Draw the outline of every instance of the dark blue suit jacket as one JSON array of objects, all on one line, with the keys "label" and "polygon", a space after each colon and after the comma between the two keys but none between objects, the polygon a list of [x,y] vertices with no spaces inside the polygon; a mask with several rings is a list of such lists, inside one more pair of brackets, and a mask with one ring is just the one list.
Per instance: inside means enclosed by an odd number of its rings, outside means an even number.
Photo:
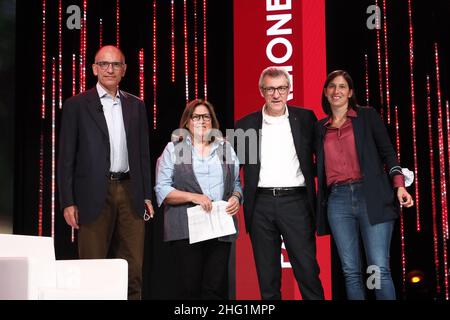
[{"label": "dark blue suit jacket", "polygon": [[[110,162],[110,148],[108,131],[99,96],[95,87],[87,91],[66,100],[63,107],[59,145],[58,178],[59,194],[61,209],[73,205],[77,205],[79,210],[79,223],[91,223],[99,214],[105,203]],[[120,91],[122,110],[127,142],[130,179],[134,206],[136,212],[140,215],[144,215],[144,199],[151,199],[151,179],[147,116],[144,102],[138,98],[128,93]]]},{"label": "dark blue suit jacket", "polygon": [[[296,151],[302,172],[304,176],[307,189],[308,199],[311,209],[313,215],[315,211],[316,201],[314,180],[315,174],[314,157],[314,125],[317,119],[314,113],[310,110],[298,107],[288,106],[290,126]],[[244,169],[244,213],[247,232],[250,232],[251,224],[255,203],[257,187],[259,179],[260,167],[260,137],[259,133],[262,128],[262,111],[259,110],[240,119],[236,124],[236,129],[241,129],[245,131],[249,129],[254,129],[258,132],[257,137],[257,163],[249,165],[248,160],[253,157],[249,154],[251,149],[246,140],[245,151],[245,160],[239,150],[239,146],[236,145],[236,140],[234,140],[234,146],[239,158],[240,162]],[[272,172],[275,176],[278,173]]]},{"label": "dark blue suit jacket", "polygon": [[[369,220],[371,224],[375,224],[385,222],[394,219],[398,217],[397,203],[396,199],[389,175],[386,172],[385,167],[386,165],[388,173],[391,168],[399,165],[396,155],[385,126],[375,109],[368,107],[356,107],[357,117],[351,118],[354,131],[356,149],[361,171],[363,178],[363,188],[366,201]],[[326,184],[326,179],[324,163],[324,138],[326,130],[324,124],[329,117],[317,121],[316,127],[318,190],[317,217],[317,229],[319,235],[324,235],[330,233],[327,217],[327,210],[328,188]]]}]

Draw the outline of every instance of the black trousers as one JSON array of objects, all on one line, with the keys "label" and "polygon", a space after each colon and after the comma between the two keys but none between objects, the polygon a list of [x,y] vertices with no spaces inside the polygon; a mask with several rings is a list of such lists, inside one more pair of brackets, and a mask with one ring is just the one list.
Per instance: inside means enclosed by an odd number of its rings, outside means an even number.
[{"label": "black trousers", "polygon": [[231,246],[231,242],[223,242],[216,239],[212,239],[192,244],[189,244],[189,240],[180,240],[171,242],[176,256],[176,269],[178,272],[178,279],[179,294],[178,298],[186,300],[192,299],[197,300],[201,299],[212,300],[223,300],[228,299],[228,266]]},{"label": "black trousers", "polygon": [[257,194],[250,234],[258,277],[261,296],[263,300],[274,299],[281,299],[281,245],[283,239],[298,286],[304,300],[319,300],[324,299],[323,289],[319,277],[319,268],[316,257],[316,249],[315,232],[312,212],[308,203],[306,192],[292,195],[277,197],[265,194]]}]

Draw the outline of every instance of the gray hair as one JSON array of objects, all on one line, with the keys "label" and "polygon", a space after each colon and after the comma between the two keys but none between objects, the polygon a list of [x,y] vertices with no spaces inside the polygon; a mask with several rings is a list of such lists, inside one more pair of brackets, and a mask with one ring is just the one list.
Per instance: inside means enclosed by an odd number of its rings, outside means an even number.
[{"label": "gray hair", "polygon": [[289,88],[291,88],[291,82],[289,73],[283,68],[281,67],[274,66],[270,66],[265,69],[262,72],[259,79],[259,88],[263,88],[264,77],[268,76],[274,78],[282,76],[284,76],[287,80]]}]

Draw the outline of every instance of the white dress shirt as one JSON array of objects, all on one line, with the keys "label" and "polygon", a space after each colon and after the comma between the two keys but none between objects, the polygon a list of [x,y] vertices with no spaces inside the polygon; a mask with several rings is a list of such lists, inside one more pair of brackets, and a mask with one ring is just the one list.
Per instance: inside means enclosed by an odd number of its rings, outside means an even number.
[{"label": "white dress shirt", "polygon": [[276,117],[270,116],[265,112],[264,106],[262,111],[263,121],[261,135],[261,165],[259,177],[258,187],[292,187],[305,186],[305,179],[301,170],[294,143],[290,125],[288,108],[286,107],[284,115]]},{"label": "white dress shirt", "polygon": [[110,148],[110,172],[128,172],[129,170],[128,155],[126,137],[119,91],[118,89],[115,97],[113,97],[107,93],[105,89],[97,82],[96,88],[103,108],[103,113],[105,117],[109,134]]}]

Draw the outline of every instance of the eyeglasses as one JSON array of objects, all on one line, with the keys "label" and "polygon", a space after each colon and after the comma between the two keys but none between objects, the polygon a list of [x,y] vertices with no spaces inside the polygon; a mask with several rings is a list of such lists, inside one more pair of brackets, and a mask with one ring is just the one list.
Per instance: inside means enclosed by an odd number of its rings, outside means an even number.
[{"label": "eyeglasses", "polygon": [[269,95],[273,95],[275,92],[276,89],[280,95],[282,95],[286,94],[289,88],[288,86],[281,86],[279,87],[263,87],[262,89],[265,93]]},{"label": "eyeglasses", "polygon": [[207,122],[211,121],[211,115],[209,114],[193,114],[191,117],[191,119],[195,122],[201,121],[199,120],[202,119],[203,119],[203,121]]},{"label": "eyeglasses", "polygon": [[100,69],[104,71],[108,69],[110,65],[112,66],[113,70],[118,70],[125,64],[122,62],[115,62],[99,61],[99,62],[94,63],[100,67]]}]

